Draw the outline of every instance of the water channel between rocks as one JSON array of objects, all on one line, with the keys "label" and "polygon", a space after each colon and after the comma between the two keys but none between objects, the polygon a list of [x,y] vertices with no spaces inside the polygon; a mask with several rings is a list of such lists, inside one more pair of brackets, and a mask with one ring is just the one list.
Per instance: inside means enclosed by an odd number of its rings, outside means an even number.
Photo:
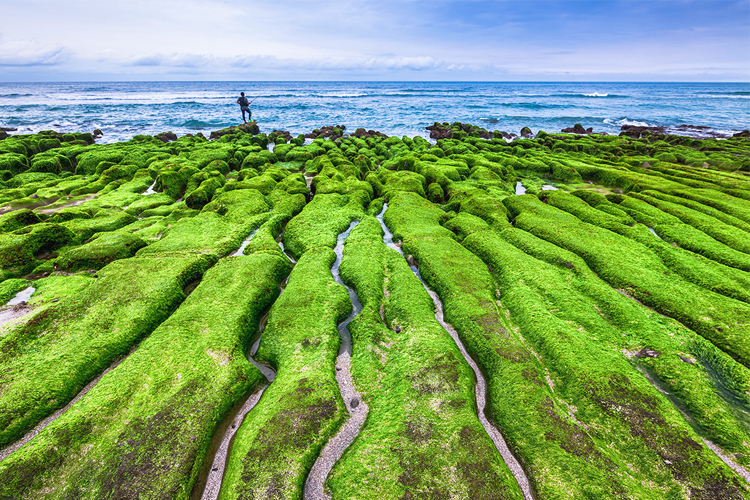
[{"label": "water channel between rocks", "polygon": [[732,457],[727,454],[713,442],[700,435],[700,427],[692,416],[688,408],[670,392],[668,387],[649,369],[643,365],[635,364],[634,366],[653,387],[662,394],[673,407],[682,415],[685,420],[699,436],[703,443],[721,460],[736,473],[750,483],[750,471],[736,462]]},{"label": "water channel between rocks", "polygon": [[[248,361],[262,373],[268,382],[251,393],[238,409],[230,413],[219,426],[212,441],[209,456],[213,455],[213,459],[210,464],[210,468],[203,470],[199,482],[194,489],[191,498],[205,500],[216,500],[220,492],[227,461],[235,434],[242,424],[246,416],[259,402],[266,388],[275,380],[276,370],[269,365],[257,361],[253,358],[257,352],[268,317],[268,312],[262,316],[259,322],[258,330],[251,340],[251,347],[248,356]],[[245,249],[260,229],[260,227],[251,232],[241,246],[232,256],[242,256]],[[288,276],[280,286],[280,295],[284,291]]]},{"label": "water channel between rocks", "polygon": [[30,313],[32,309],[25,304],[36,290],[33,286],[30,286],[25,289],[17,293],[0,311],[0,325],[1,325],[24,316]]},{"label": "water channel between rocks", "polygon": [[[454,328],[444,320],[443,307],[442,303],[436,292],[430,289],[421,276],[418,268],[406,260],[412,270],[432,299],[435,305],[435,317],[440,324],[452,337],[466,361],[474,372],[477,381],[475,392],[479,419],[503,459],[515,478],[526,500],[533,499],[530,483],[519,463],[510,451],[501,433],[485,416],[486,396],[486,381],[478,366],[468,353]],[[393,243],[393,235],[387,227],[383,219],[387,206],[385,202],[382,211],[376,216],[384,232],[383,240],[387,247],[397,250],[403,257],[405,255],[399,246]]]},{"label": "water channel between rocks", "polygon": [[324,492],[324,483],[333,466],[341,457],[357,436],[368,414],[369,407],[362,399],[361,395],[355,388],[351,374],[351,361],[352,343],[348,325],[362,310],[362,306],[354,290],[345,285],[340,276],[339,269],[343,255],[344,242],[358,221],[354,221],[346,231],[338,235],[335,249],[336,259],[331,269],[335,281],[346,288],[352,303],[352,311],[346,319],[338,326],[341,342],[336,363],[336,378],[340,392],[350,416],[336,435],[326,443],[310,472],[305,483],[304,500],[322,500],[331,498]]},{"label": "water channel between rocks", "polygon": [[[18,441],[8,446],[0,451],[0,461],[4,460],[8,456],[22,447],[26,444],[45,428],[60,417],[71,407],[88,393],[101,379],[105,375],[120,364],[127,356],[123,356],[114,362],[97,377],[86,385],[69,403],[45,419]],[[128,356],[133,353],[138,346],[134,346],[128,354]]]},{"label": "water channel between rocks", "polygon": [[145,192],[141,193],[142,196],[150,195],[158,193],[154,190],[154,188],[157,182],[155,179],[154,181],[148,188]]}]

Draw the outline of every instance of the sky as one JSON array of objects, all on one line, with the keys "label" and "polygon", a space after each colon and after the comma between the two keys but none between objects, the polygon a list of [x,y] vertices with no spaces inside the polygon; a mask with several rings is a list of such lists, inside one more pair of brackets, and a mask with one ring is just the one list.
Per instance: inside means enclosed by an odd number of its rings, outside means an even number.
[{"label": "sky", "polygon": [[127,0],[0,0],[0,81],[305,80],[430,81],[750,81],[750,0],[462,0],[367,0],[338,0],[331,2],[300,0]]}]

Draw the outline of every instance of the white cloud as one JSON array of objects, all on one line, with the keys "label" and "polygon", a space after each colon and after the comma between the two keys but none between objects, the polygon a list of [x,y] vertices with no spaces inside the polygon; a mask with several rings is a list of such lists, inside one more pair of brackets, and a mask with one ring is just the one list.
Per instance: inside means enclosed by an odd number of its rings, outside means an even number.
[{"label": "white cloud", "polygon": [[15,66],[19,67],[38,66],[50,66],[59,64],[69,59],[65,49],[61,44],[55,44],[51,46],[47,46],[41,43],[37,40],[16,40],[4,41],[4,37],[0,37],[0,66]]}]

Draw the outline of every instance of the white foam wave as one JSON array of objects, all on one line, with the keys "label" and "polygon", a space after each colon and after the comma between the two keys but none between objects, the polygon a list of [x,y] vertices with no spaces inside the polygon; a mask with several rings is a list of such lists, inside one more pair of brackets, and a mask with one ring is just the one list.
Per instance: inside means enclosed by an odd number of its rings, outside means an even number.
[{"label": "white foam wave", "polygon": [[608,97],[609,94],[605,93],[602,93],[595,92],[591,93],[585,93],[582,95],[589,97]]},{"label": "white foam wave", "polygon": [[648,127],[653,126],[648,123],[643,121],[630,120],[626,117],[618,120],[607,118],[602,121],[606,124],[620,127],[624,125],[643,127]]}]

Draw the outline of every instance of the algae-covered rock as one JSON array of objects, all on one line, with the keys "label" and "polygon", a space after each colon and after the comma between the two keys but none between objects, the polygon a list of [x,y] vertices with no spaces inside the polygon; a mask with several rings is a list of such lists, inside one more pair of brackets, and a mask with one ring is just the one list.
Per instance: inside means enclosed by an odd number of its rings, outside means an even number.
[{"label": "algae-covered rock", "polygon": [[36,224],[43,221],[40,217],[30,209],[20,209],[0,216],[0,233],[8,233],[29,225]]},{"label": "algae-covered rock", "polygon": [[101,233],[97,235],[88,243],[63,251],[54,263],[63,271],[74,272],[85,269],[99,269],[115,260],[131,257],[141,248],[146,247],[146,242],[138,236],[122,232],[114,232],[110,233]]},{"label": "algae-covered rock", "polygon": [[46,252],[51,252],[56,250],[73,240],[75,236],[69,229],[59,224],[39,223],[22,228],[10,233],[0,234],[0,269],[24,269],[28,265],[36,262],[36,256]]},{"label": "algae-covered rock", "polygon": [[0,170],[8,170],[14,175],[22,172],[28,169],[28,159],[24,154],[10,153],[0,154]]}]

